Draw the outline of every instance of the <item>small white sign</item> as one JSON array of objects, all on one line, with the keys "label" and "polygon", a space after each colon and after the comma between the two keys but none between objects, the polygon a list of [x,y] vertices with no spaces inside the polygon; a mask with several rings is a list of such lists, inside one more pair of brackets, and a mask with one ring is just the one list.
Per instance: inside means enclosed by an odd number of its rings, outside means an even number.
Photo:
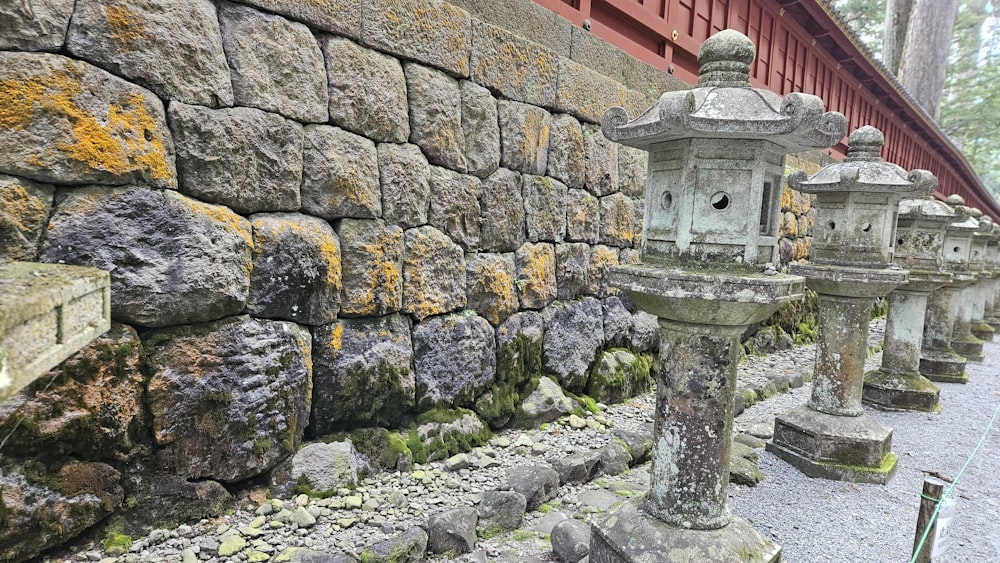
[{"label": "small white sign", "polygon": [[931,548],[931,557],[932,559],[944,553],[948,546],[948,541],[950,537],[950,526],[955,513],[956,503],[953,499],[948,498],[942,502],[935,521],[935,531]]}]

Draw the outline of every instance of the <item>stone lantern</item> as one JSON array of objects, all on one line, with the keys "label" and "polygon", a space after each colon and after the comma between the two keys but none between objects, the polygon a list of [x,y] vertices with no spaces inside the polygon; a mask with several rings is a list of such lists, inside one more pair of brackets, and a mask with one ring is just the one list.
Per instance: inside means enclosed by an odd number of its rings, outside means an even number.
[{"label": "stone lantern", "polygon": [[862,397],[865,402],[884,409],[934,412],[940,409],[938,401],[940,388],[919,373],[920,353],[927,302],[931,292],[952,281],[952,274],[943,270],[944,264],[943,249],[947,228],[956,218],[955,212],[946,204],[929,197],[918,199],[907,199],[900,202],[897,224],[894,264],[909,271],[908,282],[890,292],[881,368],[865,374]]},{"label": "stone lantern", "polygon": [[951,282],[932,292],[928,300],[920,358],[919,369],[921,374],[934,382],[965,383],[969,377],[965,374],[966,358],[960,355],[952,348],[951,341],[955,323],[958,292],[975,281],[976,276],[969,271],[973,234],[978,228],[978,222],[971,214],[972,210],[964,205],[964,201],[960,196],[952,195],[945,200],[946,204],[954,206],[955,218],[946,228],[943,250],[944,268],[953,275]]},{"label": "stone lantern", "polygon": [[825,111],[819,97],[796,93],[784,97],[748,86],[749,68],[755,57],[754,43],[737,31],[725,30],[709,38],[701,48],[699,83],[693,90],[665,93],[654,106],[630,122],[624,108],[609,108],[602,121],[603,133],[613,141],[649,151],[649,157],[641,264],[612,268],[608,278],[641,308],[659,317],[661,336],[650,489],[645,499],[629,502],[593,526],[590,560],[605,562],[661,561],[669,551],[680,550],[690,562],[729,562],[737,552],[747,561],[778,561],[781,548],[763,537],[745,521],[729,513],[727,498],[736,371],[741,351],[740,337],[747,325],[763,320],[787,301],[802,298],[803,278],[777,272],[773,265],[777,255],[777,221],[785,153],[834,145],[845,135],[846,119],[840,114]]},{"label": "stone lantern", "polygon": [[983,217],[979,209],[971,208],[970,213],[976,226],[969,247],[967,273],[974,277],[971,282],[960,288],[955,303],[953,331],[951,337],[951,345],[954,351],[968,360],[978,362],[984,360],[983,341],[972,332],[973,320],[977,308],[979,281],[990,274],[983,271],[985,250],[992,229],[988,219]]},{"label": "stone lantern", "polygon": [[985,342],[993,340],[995,329],[985,322],[986,305],[989,300],[989,294],[993,285],[994,272],[990,257],[990,248],[996,241],[998,237],[998,227],[989,216],[984,215],[979,218],[980,228],[973,236],[974,254],[974,259],[978,258],[977,280],[974,286],[975,297],[970,325],[970,332],[977,338]]},{"label": "stone lantern", "polygon": [[[989,267],[993,275],[992,282],[987,294],[985,317],[984,321],[996,330],[1000,329],[1000,288],[1000,234],[992,239],[987,247],[986,263]],[[1000,232],[1000,225],[994,223],[994,230]]]},{"label": "stone lantern", "polygon": [[808,403],[776,417],[773,441],[766,448],[812,477],[885,484],[895,471],[896,456],[891,453],[891,432],[862,410],[862,388],[870,314],[876,298],[907,282],[907,272],[892,264],[898,203],[902,198],[930,195],[937,181],[927,170],[907,171],[880,158],[884,137],[879,130],[866,125],[850,133],[848,155],[844,162],[826,166],[809,179],[801,172],[790,175],[789,182],[798,191],[817,194],[817,215],[810,264],[792,265],[792,272],[807,277],[807,285],[819,295],[818,337],[812,394]]}]

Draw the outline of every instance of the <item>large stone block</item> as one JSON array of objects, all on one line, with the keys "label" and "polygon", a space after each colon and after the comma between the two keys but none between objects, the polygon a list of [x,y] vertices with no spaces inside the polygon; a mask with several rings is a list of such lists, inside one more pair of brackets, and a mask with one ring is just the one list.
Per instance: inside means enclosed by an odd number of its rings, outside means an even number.
[{"label": "large stone block", "polygon": [[364,48],[347,39],[335,37],[323,37],[320,43],[326,62],[329,96],[329,117],[334,124],[377,141],[401,143],[406,142],[410,134],[405,74],[398,59]]},{"label": "large stone block", "polygon": [[590,261],[590,277],[588,293],[597,297],[602,298],[617,294],[617,290],[609,285],[607,278],[607,273],[609,269],[619,264],[619,257],[618,250],[604,245],[596,245],[591,248]]},{"label": "large stone block", "polygon": [[190,479],[214,479],[226,482],[238,481],[263,473],[296,450],[308,422],[311,382],[311,338],[308,332],[294,323],[262,320],[241,316],[210,323],[177,327],[153,332],[146,336],[147,360],[151,374],[147,392],[159,467]]},{"label": "large stone block", "polygon": [[35,53],[0,52],[0,172],[43,182],[76,184],[87,183],[122,184],[135,181],[158,187],[176,187],[172,138],[166,124],[162,103],[154,94],[89,64],[58,55]]},{"label": "large stone block", "polygon": [[294,213],[258,214],[251,217],[253,232],[253,264],[247,308],[253,316],[289,320],[309,325],[317,325],[332,322],[339,311],[341,288],[341,251],[338,237],[326,221],[306,215]]},{"label": "large stone block", "polygon": [[424,410],[430,407],[451,405],[458,406],[470,405],[478,394],[489,387],[496,377],[496,344],[494,331],[488,321],[476,315],[459,314],[435,317],[421,323],[413,329],[414,368],[416,379],[418,408]]},{"label": "large stone block", "polygon": [[356,0],[324,0],[320,2],[304,2],[300,0],[241,0],[242,3],[285,16],[290,19],[302,22],[311,27],[339,35],[352,38],[359,38],[361,33],[363,3]]},{"label": "large stone block", "polygon": [[300,207],[300,186],[303,174],[303,127],[278,115],[251,108],[230,108],[217,110],[175,102],[169,106],[168,113],[176,145],[179,186],[184,193],[208,202],[223,204],[241,213],[252,213],[262,211],[294,211]]},{"label": "large stone block", "polygon": [[457,173],[444,168],[430,166],[429,182],[433,196],[430,206],[430,223],[447,234],[467,252],[479,248],[481,234],[480,221],[481,209],[479,199],[483,183],[476,177]]},{"label": "large stone block", "polygon": [[305,128],[305,139],[303,155],[302,194],[302,207],[304,211],[330,220],[347,217],[366,219],[379,218],[382,213],[382,201],[379,180],[378,157],[375,144],[368,139],[338,128],[325,125],[310,125]]},{"label": "large stone block", "polygon": [[107,273],[93,268],[20,262],[0,263],[0,403],[42,375],[108,329],[110,325],[109,277]]},{"label": "large stone block", "polygon": [[567,227],[566,240],[593,244],[598,242],[600,237],[600,213],[601,209],[599,199],[587,191],[580,189],[569,189],[567,195]]},{"label": "large stone block", "polygon": [[399,311],[402,305],[403,230],[396,226],[391,226],[379,221],[345,219],[340,222],[338,233],[340,237],[343,256],[342,263],[342,285],[341,316],[377,316]]},{"label": "large stone block", "polygon": [[137,187],[117,188],[90,187],[73,190],[59,203],[51,220],[41,254],[42,261],[93,266],[111,272],[111,312],[115,320],[145,326],[164,326],[212,320],[240,312],[246,303],[252,266],[252,239],[250,222],[224,207],[202,203],[171,191],[160,191]]},{"label": "large stone block", "polygon": [[600,242],[609,246],[624,247],[632,247],[641,237],[642,211],[636,201],[620,193],[600,198]]},{"label": "large stone block", "polygon": [[101,463],[70,461],[51,468],[48,474],[39,474],[38,469],[6,465],[0,473],[0,506],[4,506],[4,526],[0,527],[0,559],[7,561],[25,561],[37,555],[46,549],[57,546],[73,538],[103,519],[120,507],[124,497],[120,473],[108,465]]},{"label": "large stone block", "polygon": [[505,168],[500,168],[482,182],[481,209],[482,218],[480,247],[484,250],[494,252],[513,252],[525,242],[525,211],[521,193],[521,180],[520,175]]},{"label": "large stone block", "polygon": [[584,138],[585,188],[595,196],[604,196],[618,191],[619,187],[618,164],[618,145],[607,139],[603,134],[599,126],[587,124],[583,128]]},{"label": "large stone block", "polygon": [[223,3],[219,9],[223,45],[231,69],[232,85],[236,104],[275,112],[290,118],[305,122],[325,122],[329,119],[328,106],[329,96],[325,75],[324,59],[315,38],[305,25],[247,7]]},{"label": "large stone block", "polygon": [[411,368],[412,354],[409,322],[403,317],[395,314],[383,317],[360,319],[345,319],[313,330],[313,396],[309,433],[314,436],[319,436],[347,426],[372,425],[390,425],[396,422],[414,405],[415,381]]},{"label": "large stone block", "polygon": [[559,181],[543,176],[537,176],[525,174],[522,178],[522,194],[524,202],[527,233],[528,240],[532,242],[560,242],[564,239],[566,232],[567,202],[567,187]]},{"label": "large stone block", "polygon": [[433,66],[459,77],[468,77],[472,37],[471,18],[467,12],[441,0],[367,0],[362,31],[362,41],[366,44],[385,52]]},{"label": "large stone block", "polygon": [[509,99],[534,105],[550,107],[554,105],[556,97],[557,56],[548,49],[517,34],[481,21],[473,20],[473,47],[471,59],[471,79]]},{"label": "large stone block", "polygon": [[461,121],[465,144],[465,156],[467,169],[469,173],[481,178],[485,178],[496,171],[500,162],[500,132],[499,128],[497,102],[486,88],[469,81],[462,81],[460,86],[462,103],[461,114]]},{"label": "large stone block", "polygon": [[233,88],[222,41],[216,7],[208,0],[135,0],[125,3],[112,0],[96,0],[78,3],[69,28],[66,44],[67,50],[74,55],[150,89],[162,98],[212,107],[231,106],[234,102]]},{"label": "large stone block", "polygon": [[569,57],[571,52],[571,39],[572,23],[558,14],[529,0],[507,0],[503,2],[484,2],[480,0],[452,0],[451,3],[468,11],[474,18],[503,28],[544,46],[559,57]]},{"label": "large stone block", "polygon": [[0,405],[0,435],[5,436],[4,453],[13,456],[30,456],[42,451],[59,451],[91,460],[112,459],[129,454],[140,435],[146,410],[143,403],[145,378],[140,369],[142,347],[138,335],[133,328],[115,323],[108,332],[96,338],[46,375]]},{"label": "large stone block", "polygon": [[432,226],[426,226],[407,230],[404,234],[403,311],[411,314],[418,321],[429,316],[451,312],[464,307],[466,303],[466,287],[464,255],[461,248],[450,240],[448,236]]},{"label": "large stone block", "polygon": [[556,376],[561,386],[572,392],[581,392],[587,383],[589,372],[604,339],[602,306],[599,300],[592,298],[587,298],[581,301],[554,303],[541,312],[545,321],[545,333],[543,339],[543,359],[545,372]]},{"label": "large stone block", "polygon": [[458,81],[444,73],[418,64],[406,63],[404,68],[409,106],[410,128],[410,142],[421,147],[429,162],[461,172],[466,172],[465,145],[461,114],[462,104],[461,90]]},{"label": "large stone block", "polygon": [[54,186],[41,184],[10,176],[0,175],[0,231],[0,260],[19,261],[34,261],[38,253],[38,248],[42,233],[47,223],[53,202]]},{"label": "large stone block", "polygon": [[514,258],[512,254],[474,253],[468,257],[466,266],[467,305],[496,327],[519,309],[516,291]]},{"label": "large stone block", "polygon": [[573,116],[564,114],[552,115],[549,150],[547,164],[547,175],[559,180],[571,188],[583,188],[585,177],[584,140],[580,124]]},{"label": "large stone block", "polygon": [[599,124],[606,108],[617,106],[629,107],[629,92],[623,85],[574,61],[562,59],[558,63],[558,74],[559,86],[556,97],[555,107],[561,112],[572,114],[582,120]]},{"label": "large stone block", "polygon": [[501,136],[501,166],[527,174],[544,175],[547,165],[551,117],[549,113],[541,108],[517,102],[501,100],[497,102]]},{"label": "large stone block", "polygon": [[515,251],[515,263],[517,274],[516,284],[522,307],[528,309],[542,309],[556,298],[555,252],[552,244],[540,243],[535,244],[526,243]]},{"label": "large stone block", "polygon": [[570,243],[555,245],[556,266],[557,298],[563,300],[577,299],[587,293],[589,285],[589,270],[590,246],[584,243]]},{"label": "large stone block", "polygon": [[621,192],[631,198],[642,199],[644,195],[648,163],[648,151],[620,145],[618,145],[618,174]]},{"label": "large stone block", "polygon": [[430,203],[431,189],[427,178],[431,172],[426,159],[417,145],[399,145],[392,143],[380,143],[377,148],[378,156],[379,182],[382,188],[382,217],[389,223],[407,229],[427,224],[430,213]]},{"label": "large stone block", "polygon": [[74,10],[75,0],[35,0],[31,2],[6,2],[0,5],[0,50],[27,51],[57,51],[62,48],[70,20]]}]

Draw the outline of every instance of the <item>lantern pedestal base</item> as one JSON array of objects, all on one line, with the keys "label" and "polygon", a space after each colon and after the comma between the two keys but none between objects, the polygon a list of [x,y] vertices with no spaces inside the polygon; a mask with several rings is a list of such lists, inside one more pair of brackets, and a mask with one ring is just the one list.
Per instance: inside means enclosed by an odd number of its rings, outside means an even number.
[{"label": "lantern pedestal base", "polygon": [[853,482],[883,484],[887,483],[895,473],[897,457],[891,453],[892,430],[882,426],[872,417],[864,414],[857,416],[836,416],[820,412],[803,405],[781,415],[775,419],[774,440],[766,445],[766,449],[792,465],[810,477]]},{"label": "lantern pedestal base", "polygon": [[918,373],[892,373],[884,369],[879,369],[865,374],[864,379],[862,399],[866,403],[884,410],[918,411],[927,412],[940,412],[939,400],[940,388],[932,382]]},{"label": "lantern pedestal base", "polygon": [[975,337],[985,342],[992,341],[995,334],[994,328],[984,321],[973,321],[970,325],[970,330]]},{"label": "lantern pedestal base", "polygon": [[955,383],[967,383],[968,375],[965,371],[966,359],[952,351],[939,351],[923,349],[920,354],[919,369],[921,375],[934,382]]},{"label": "lantern pedestal base", "polygon": [[951,340],[951,346],[955,352],[964,357],[969,361],[978,362],[982,362],[985,357],[983,350],[983,341],[973,336],[969,335],[964,337],[960,340]]},{"label": "lantern pedestal base", "polygon": [[655,563],[668,560],[679,563],[730,563],[734,561],[758,563],[778,563],[781,559],[781,547],[764,537],[746,521],[734,516],[729,524],[716,530],[693,530],[670,525],[647,513],[642,507],[643,500],[636,499],[625,503],[603,520],[592,524],[590,551],[590,560],[605,563]]}]

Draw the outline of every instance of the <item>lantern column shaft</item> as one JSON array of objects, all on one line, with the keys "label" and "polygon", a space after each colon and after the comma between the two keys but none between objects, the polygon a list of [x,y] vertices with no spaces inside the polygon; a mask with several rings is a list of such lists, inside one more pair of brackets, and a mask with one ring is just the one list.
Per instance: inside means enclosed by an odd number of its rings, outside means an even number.
[{"label": "lantern column shaft", "polygon": [[958,354],[951,346],[951,337],[954,329],[956,302],[960,284],[950,284],[933,291],[928,299],[919,367],[920,373],[931,381],[955,383],[965,383],[969,379],[965,372],[966,358]]}]

